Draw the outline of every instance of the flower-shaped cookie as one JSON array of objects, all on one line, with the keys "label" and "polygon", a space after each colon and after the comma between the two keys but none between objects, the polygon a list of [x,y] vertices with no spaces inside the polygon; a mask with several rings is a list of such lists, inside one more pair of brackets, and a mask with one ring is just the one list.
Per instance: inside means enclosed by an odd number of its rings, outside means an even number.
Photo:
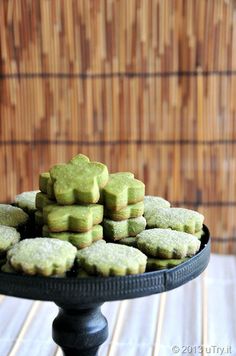
[{"label": "flower-shaped cookie", "polygon": [[43,208],[43,214],[44,224],[47,225],[49,230],[55,232],[70,231],[81,232],[85,232],[91,229],[95,225],[101,223],[103,216],[103,206],[98,204],[89,204],[84,206],[80,205],[63,206],[55,205],[49,205]]},{"label": "flower-shaped cookie", "polygon": [[97,274],[103,276],[110,276],[134,274],[142,273],[145,271],[147,258],[142,252],[135,248],[117,244],[111,243],[107,243],[103,240],[94,243],[89,247],[78,251],[77,256],[77,261],[80,267],[82,267],[87,273],[92,274]]},{"label": "flower-shaped cookie", "polygon": [[75,157],[67,164],[59,164],[52,167],[49,173],[42,173],[39,180],[40,190],[48,195],[50,199],[56,199],[57,203],[63,205],[69,205],[77,203],[97,203],[100,197],[100,189],[104,187],[108,180],[108,176],[109,176],[107,168],[104,164],[97,162],[90,162],[89,158],[81,154],[80,154]]},{"label": "flower-shaped cookie", "polygon": [[39,275],[48,276],[62,274],[70,269],[73,265],[77,250],[73,245],[68,242],[55,239],[45,238],[34,238],[32,239],[27,239],[23,240],[16,244],[8,251],[7,256],[8,261],[15,271],[17,271],[32,275],[39,274]]},{"label": "flower-shaped cookie", "polygon": [[108,182],[102,191],[102,200],[104,204],[107,209],[117,211],[125,207],[130,204],[134,204],[143,200],[145,192],[145,187],[144,183],[134,178],[133,174],[129,172],[121,172],[117,173],[110,174]]}]

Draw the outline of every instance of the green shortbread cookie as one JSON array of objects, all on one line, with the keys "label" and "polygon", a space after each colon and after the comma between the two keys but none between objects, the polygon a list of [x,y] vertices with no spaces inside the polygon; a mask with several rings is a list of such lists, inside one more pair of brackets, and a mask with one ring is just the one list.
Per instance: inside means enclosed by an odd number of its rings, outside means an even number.
[{"label": "green shortbread cookie", "polygon": [[115,240],[119,240],[126,237],[131,237],[135,236],[145,229],[146,225],[146,221],[144,217],[140,216],[141,217],[133,218],[121,221],[115,221],[108,219],[103,219],[104,236],[115,241]]},{"label": "green shortbread cookie", "polygon": [[52,238],[56,238],[62,240],[68,241],[78,248],[79,249],[84,248],[89,246],[94,242],[103,238],[103,229],[101,225],[97,225],[93,226],[91,230],[88,231],[83,233],[63,232],[51,232],[48,228],[48,226],[44,225],[43,228],[43,236]]},{"label": "green shortbread cookie", "polygon": [[[50,174],[49,172],[43,172],[45,173],[41,173],[39,177],[39,188],[43,193],[47,194],[48,198],[54,200],[55,198],[54,190],[53,189],[53,185]],[[87,162],[87,157],[83,155],[80,154],[76,156],[68,163],[77,164],[77,163],[79,164],[81,160],[81,158],[85,157]]]},{"label": "green shortbread cookie", "polygon": [[53,184],[51,179],[50,174],[49,172],[44,172],[39,175],[39,187],[40,191],[46,194],[47,194],[48,198],[53,200],[54,198],[55,200],[55,196],[53,188]]},{"label": "green shortbread cookie", "polygon": [[160,197],[156,196],[145,196],[144,199],[144,216],[146,220],[148,220],[152,217],[153,213],[154,212],[159,208],[168,208],[170,207],[170,203],[166,200]]},{"label": "green shortbread cookie", "polygon": [[[2,264],[1,270],[2,272],[7,273],[20,273],[16,271],[15,271],[13,267],[11,266],[9,262],[6,262],[3,266]],[[66,273],[61,273],[63,274],[58,274],[50,276],[50,277],[59,278],[66,277]],[[25,274],[24,272],[23,274]]]},{"label": "green shortbread cookie", "polygon": [[7,226],[0,225],[0,257],[15,244],[20,241],[20,235],[15,228]]},{"label": "green shortbread cookie", "polygon": [[203,225],[204,216],[197,212],[192,210],[181,208],[157,208],[150,216],[146,216],[147,222],[147,228],[163,228],[165,229],[170,228],[174,230],[187,232],[194,234],[202,229]]},{"label": "green shortbread cookie", "polygon": [[43,226],[44,224],[43,214],[42,211],[38,211],[40,210],[36,211],[34,215],[35,223],[36,225]]},{"label": "green shortbread cookie", "polygon": [[188,258],[180,259],[162,259],[152,258],[148,258],[147,261],[146,271],[153,271],[163,269],[167,269],[175,267],[184,262],[188,260]]},{"label": "green shortbread cookie", "polygon": [[135,237],[125,237],[127,238],[123,238],[119,240],[118,239],[118,243],[129,246],[133,247],[137,247],[137,238]]},{"label": "green shortbread cookie", "polygon": [[28,212],[34,212],[36,209],[35,201],[36,197],[36,193],[37,195],[38,191],[28,191],[20,194],[16,195],[15,200],[15,202],[18,207],[23,209],[27,211]]},{"label": "green shortbread cookie", "polygon": [[89,231],[93,226],[101,223],[103,218],[103,206],[98,204],[89,204],[85,206],[77,205],[67,206],[49,205],[43,208],[43,214],[44,224],[48,226],[49,230],[53,232],[60,232],[67,231],[84,232]]},{"label": "green shortbread cookie", "polygon": [[201,238],[204,234],[204,230],[202,229],[200,230],[199,231],[194,233],[194,234],[198,239],[202,239]]},{"label": "green shortbread cookie", "polygon": [[131,274],[136,274],[145,272],[147,258],[142,252],[135,248],[117,244],[111,243],[107,243],[103,240],[99,240],[101,241],[96,242],[89,247],[78,251],[77,256],[77,261],[80,267],[81,267],[88,273],[92,275],[111,276],[121,276]]},{"label": "green shortbread cookie", "polygon": [[7,259],[10,264],[16,271],[25,273],[31,275],[36,275],[36,274],[45,276],[58,275],[62,274],[71,269],[75,260],[77,249],[73,245],[68,242],[55,239],[45,238],[34,238],[32,239],[25,239],[14,245],[7,253]]},{"label": "green shortbread cookie", "polygon": [[45,206],[50,205],[56,204],[56,201],[53,200],[49,198],[47,194],[40,192],[38,194],[37,192],[36,199],[36,208],[41,211],[42,211]]},{"label": "green shortbread cookie", "polygon": [[171,230],[172,229],[162,229],[156,228],[154,229],[146,230],[137,235],[137,245],[139,249],[145,253],[150,256],[168,259],[182,259],[186,257],[190,257],[194,255],[199,250],[200,246],[200,242],[196,236],[183,232]]},{"label": "green shortbread cookie", "polygon": [[127,207],[127,205],[134,204],[143,201],[145,192],[145,187],[144,183],[134,178],[134,174],[127,172],[120,172],[109,175],[109,180],[106,186],[102,190],[102,194],[101,198],[104,204],[107,209],[117,211],[123,208]]},{"label": "green shortbread cookie", "polygon": [[17,273],[9,263],[10,262],[6,262],[6,263],[2,265],[1,270],[2,272],[9,273]]},{"label": "green shortbread cookie", "polygon": [[28,219],[28,215],[20,208],[16,207],[6,204],[0,204],[0,225],[4,225],[13,227],[17,227],[26,223]]},{"label": "green shortbread cookie", "polygon": [[56,200],[57,200],[58,204],[65,205],[69,205],[77,203],[97,203],[100,197],[100,189],[106,185],[109,176],[107,168],[104,164],[97,162],[90,162],[89,158],[83,155],[78,155],[76,158],[76,164],[74,164],[72,159],[70,163],[56,165],[50,169],[50,176],[53,183],[53,188]]},{"label": "green shortbread cookie", "polygon": [[118,221],[125,220],[132,218],[138,217],[143,215],[144,210],[144,206],[143,202],[139,202],[135,204],[131,204],[126,207],[121,209],[118,211],[114,211],[106,209],[105,212],[105,216],[112,220]]}]

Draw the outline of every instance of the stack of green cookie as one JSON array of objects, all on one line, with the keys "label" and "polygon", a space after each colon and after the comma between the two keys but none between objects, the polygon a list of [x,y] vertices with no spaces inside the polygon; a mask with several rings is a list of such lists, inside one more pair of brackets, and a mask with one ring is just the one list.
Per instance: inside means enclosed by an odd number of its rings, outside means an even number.
[{"label": "stack of green cookie", "polygon": [[[0,225],[6,225],[0,227],[0,265],[5,264],[1,269],[5,272],[16,273],[37,274],[47,276],[64,276],[68,272],[77,273],[75,267],[79,268],[78,275],[83,277],[92,275],[111,276],[118,276],[174,267],[196,254],[200,247],[204,216],[194,211],[181,208],[171,208],[169,202],[161,197],[145,196],[145,187],[144,183],[134,178],[133,173],[123,172],[108,174],[107,166],[98,162],[90,162],[89,157],[79,154],[66,164],[58,164],[52,167],[49,172],[40,174],[39,181],[39,191],[25,192],[17,196],[15,204],[19,207],[0,204]],[[20,227],[29,226],[31,222],[34,228],[31,234],[24,236],[18,232]],[[35,229],[34,219],[38,228]],[[35,219],[31,218],[35,212]],[[27,238],[21,241],[22,236]],[[103,236],[108,242],[104,241]],[[22,209],[26,210],[27,214]]]},{"label": "stack of green cookie", "polygon": [[39,181],[40,192],[36,196],[36,207],[35,220],[37,224],[43,225],[42,230],[44,237],[56,238],[61,240],[65,240],[70,242],[79,249],[89,246],[95,241],[103,238],[103,229],[100,224],[103,219],[103,205],[97,204],[100,198],[100,191],[106,185],[109,176],[107,168],[104,164],[96,162],[90,162],[89,158],[81,154],[75,157],[67,164],[59,164],[52,167],[49,172],[40,174]]},{"label": "stack of green cookie", "polygon": [[103,221],[104,235],[107,239],[114,241],[120,241],[128,238],[137,236],[137,234],[144,230],[146,225],[146,219],[142,216],[144,211],[144,205],[143,201],[144,199],[145,187],[144,183],[134,178],[134,174],[127,172],[121,172],[119,173],[110,174],[108,183],[106,185],[102,190],[102,195],[100,200],[104,206],[105,212],[104,211],[105,217]]}]

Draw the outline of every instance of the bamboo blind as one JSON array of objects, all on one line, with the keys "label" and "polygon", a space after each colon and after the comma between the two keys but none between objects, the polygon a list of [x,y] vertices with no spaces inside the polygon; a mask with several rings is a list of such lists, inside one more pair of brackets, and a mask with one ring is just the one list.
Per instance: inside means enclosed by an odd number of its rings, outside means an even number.
[{"label": "bamboo blind", "polygon": [[16,193],[27,190],[37,189],[39,172],[44,171],[57,162],[66,161],[80,151],[92,159],[105,162],[111,171],[132,170],[138,178],[146,181],[146,193],[164,196],[174,204],[200,210],[204,214],[214,240],[213,250],[222,253],[234,253],[236,249],[236,46],[236,1],[211,0],[0,0],[0,165],[1,179],[0,202],[12,201]]}]

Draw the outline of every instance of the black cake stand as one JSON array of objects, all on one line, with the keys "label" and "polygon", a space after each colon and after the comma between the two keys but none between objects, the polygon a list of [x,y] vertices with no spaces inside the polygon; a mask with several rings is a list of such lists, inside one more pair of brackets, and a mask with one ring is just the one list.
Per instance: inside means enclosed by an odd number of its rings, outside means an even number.
[{"label": "black cake stand", "polygon": [[108,324],[106,318],[102,315],[100,307],[104,302],[141,297],[164,292],[178,287],[199,276],[207,266],[210,258],[210,233],[205,225],[204,230],[205,234],[202,238],[201,249],[196,255],[180,265],[174,268],[140,274],[121,277],[58,278],[19,275],[0,272],[0,293],[11,296],[44,301],[53,301],[59,306],[59,312],[53,323],[53,328],[52,335],[54,340],[62,349],[65,356],[91,356],[97,355],[99,347],[106,339],[108,335]]}]

